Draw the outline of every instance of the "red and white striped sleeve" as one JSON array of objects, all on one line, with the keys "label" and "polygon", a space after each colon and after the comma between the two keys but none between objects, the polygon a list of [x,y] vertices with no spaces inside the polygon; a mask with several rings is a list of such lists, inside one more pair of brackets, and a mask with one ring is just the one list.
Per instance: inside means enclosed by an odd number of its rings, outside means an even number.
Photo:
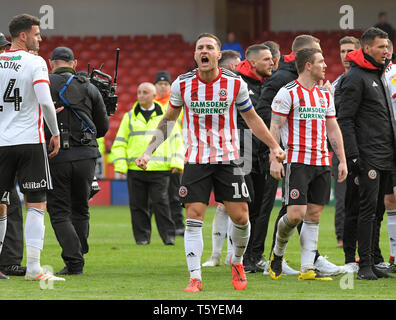
[{"label": "red and white striped sleeve", "polygon": [[336,111],[334,101],[333,95],[328,92],[326,92],[325,95],[328,100],[328,106],[326,114],[326,118],[335,118],[336,116]]},{"label": "red and white striped sleeve", "polygon": [[253,107],[249,94],[247,83],[243,80],[241,78],[240,82],[240,86],[238,94],[235,101],[235,104],[239,112],[246,112],[251,109],[253,108]]},{"label": "red and white striped sleeve", "polygon": [[174,108],[179,108],[183,106],[184,105],[184,101],[181,92],[181,85],[179,77],[172,83],[171,87],[171,91],[169,105]]},{"label": "red and white striped sleeve", "polygon": [[292,101],[291,96],[288,90],[284,87],[282,87],[278,92],[274,98],[272,102],[271,108],[273,113],[278,115],[287,117],[289,114],[292,107]]}]

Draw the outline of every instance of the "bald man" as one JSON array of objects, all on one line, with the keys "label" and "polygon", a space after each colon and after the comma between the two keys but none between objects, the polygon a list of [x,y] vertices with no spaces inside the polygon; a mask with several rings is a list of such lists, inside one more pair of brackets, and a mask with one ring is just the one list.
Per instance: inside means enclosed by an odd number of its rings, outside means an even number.
[{"label": "bald man", "polygon": [[[171,218],[168,193],[168,187],[171,172],[182,172],[184,165],[184,147],[179,127],[175,126],[171,133],[171,137],[153,153],[153,160],[145,172],[137,166],[134,160],[143,153],[152,138],[152,132],[156,129],[165,112],[165,108],[155,101],[156,90],[153,84],[145,82],[138,85],[137,100],[131,110],[124,115],[111,150],[110,160],[114,162],[115,171],[127,175],[129,198],[133,234],[137,245],[146,245],[150,243],[151,233],[151,212],[154,213],[158,230],[164,245],[173,245],[175,240],[175,226]],[[151,201],[151,207],[149,211],[148,201],[149,197]]]}]

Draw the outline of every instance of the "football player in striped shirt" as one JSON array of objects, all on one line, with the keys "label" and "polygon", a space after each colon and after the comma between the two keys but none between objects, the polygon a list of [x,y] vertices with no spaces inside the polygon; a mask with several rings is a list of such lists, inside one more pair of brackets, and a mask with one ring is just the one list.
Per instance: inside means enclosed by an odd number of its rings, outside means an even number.
[{"label": "football player in striped shirt", "polygon": [[206,33],[198,36],[195,47],[194,58],[198,68],[177,78],[172,84],[171,91],[170,106],[159,125],[156,134],[143,155],[136,160],[138,166],[145,169],[152,153],[168,136],[169,131],[184,107],[183,134],[186,145],[185,166],[179,194],[186,209],[185,250],[188,268],[190,275],[190,282],[184,291],[197,292],[202,290],[201,259],[203,248],[202,229],[205,212],[213,188],[216,202],[223,202],[232,221],[231,239],[233,246],[233,254],[231,259],[232,283],[236,290],[244,290],[247,282],[242,259],[250,236],[250,228],[247,202],[250,200],[248,189],[244,180],[241,167],[235,163],[239,156],[239,137],[236,124],[237,112],[241,114],[253,133],[271,149],[274,161],[282,161],[286,155],[272,136],[262,120],[256,113],[250,100],[247,85],[240,77],[229,71],[218,67],[218,61],[221,56],[221,42],[215,35]]},{"label": "football player in striped shirt", "polygon": [[273,100],[272,107],[271,132],[277,141],[282,140],[287,156],[283,165],[275,161],[271,162],[271,175],[279,180],[283,177],[284,200],[288,212],[279,221],[275,244],[271,257],[269,272],[272,279],[280,279],[282,271],[282,260],[289,240],[299,223],[303,221],[300,237],[301,253],[301,267],[298,279],[303,280],[314,279],[329,280],[314,270],[314,261],[318,238],[320,216],[324,205],[329,201],[331,184],[329,155],[327,147],[327,136],[340,162],[338,169],[338,182],[345,181],[347,174],[347,168],[342,136],[336,120],[334,102],[331,94],[327,89],[317,86],[317,82],[324,79],[326,66],[321,50],[316,48],[300,50],[296,55],[296,65],[299,76],[297,80],[293,81],[281,88]]}]

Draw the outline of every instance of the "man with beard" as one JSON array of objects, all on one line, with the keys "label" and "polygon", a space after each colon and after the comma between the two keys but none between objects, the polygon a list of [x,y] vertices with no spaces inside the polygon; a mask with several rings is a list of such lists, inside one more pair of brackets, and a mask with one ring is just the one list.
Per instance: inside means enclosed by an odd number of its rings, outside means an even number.
[{"label": "man with beard", "polygon": [[373,265],[379,263],[375,257],[378,233],[375,221],[381,220],[384,213],[384,195],[393,193],[391,172],[395,170],[396,126],[390,95],[387,87],[384,72],[390,61],[387,57],[388,52],[387,45],[388,36],[385,32],[377,28],[371,27],[364,32],[361,39],[362,48],[351,52],[347,54],[347,59],[351,64],[351,69],[344,77],[341,84],[338,88],[340,96],[338,119],[345,143],[345,151],[348,161],[349,170],[357,177],[359,184],[359,210],[357,224],[358,253],[360,258],[357,279],[364,280],[376,280],[383,277],[389,277],[387,273]]}]

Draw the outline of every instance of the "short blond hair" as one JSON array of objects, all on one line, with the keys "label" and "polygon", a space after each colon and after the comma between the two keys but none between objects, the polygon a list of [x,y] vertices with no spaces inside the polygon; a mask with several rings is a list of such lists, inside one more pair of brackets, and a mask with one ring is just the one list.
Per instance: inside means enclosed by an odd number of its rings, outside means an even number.
[{"label": "short blond hair", "polygon": [[304,48],[308,48],[312,47],[314,43],[316,43],[320,44],[320,39],[317,38],[311,35],[303,34],[304,35],[300,35],[295,38],[292,44],[292,52],[295,54],[300,50]]}]

